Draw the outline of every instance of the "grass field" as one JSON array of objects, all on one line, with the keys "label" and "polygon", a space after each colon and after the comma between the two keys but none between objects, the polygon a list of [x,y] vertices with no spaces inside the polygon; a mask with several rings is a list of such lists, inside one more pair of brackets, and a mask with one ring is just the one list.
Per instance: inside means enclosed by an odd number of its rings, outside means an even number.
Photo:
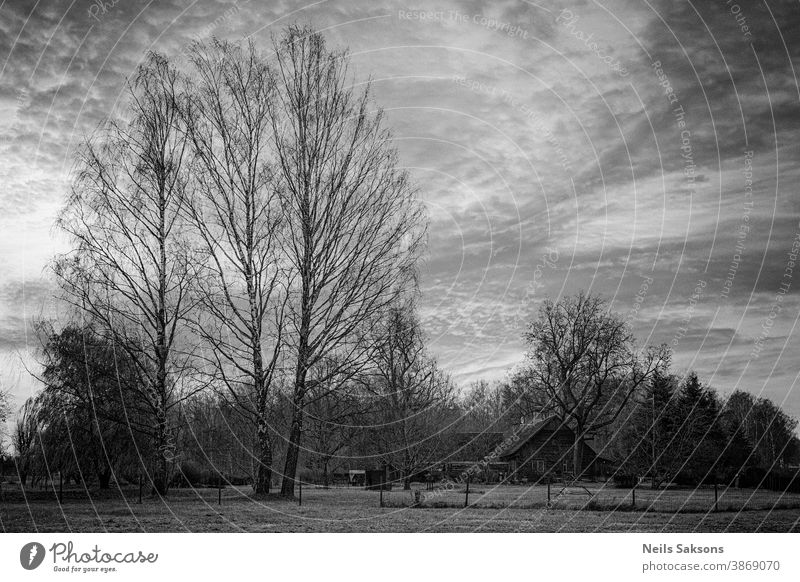
[{"label": "grass field", "polygon": [[294,501],[273,497],[252,499],[247,488],[227,488],[222,491],[222,505],[218,505],[217,489],[173,490],[167,499],[145,497],[139,505],[137,490],[92,492],[89,499],[84,491],[66,490],[60,506],[51,490],[22,492],[4,487],[0,511],[0,530],[7,532],[213,532],[224,531],[243,532],[605,532],[697,532],[716,531],[745,532],[779,532],[800,531],[800,496],[781,496],[771,491],[729,490],[720,497],[720,512],[713,512],[713,490],[655,492],[637,489],[637,510],[631,510],[628,490],[592,487],[593,497],[570,490],[556,500],[560,487],[552,486],[551,495],[554,502],[551,508],[546,507],[547,487],[504,486],[500,487],[472,486],[469,508],[463,509],[463,489],[428,498],[418,507],[408,507],[414,502],[413,492],[395,490],[384,494],[387,507],[379,508],[379,492],[345,488],[333,489],[304,487],[302,507]]}]

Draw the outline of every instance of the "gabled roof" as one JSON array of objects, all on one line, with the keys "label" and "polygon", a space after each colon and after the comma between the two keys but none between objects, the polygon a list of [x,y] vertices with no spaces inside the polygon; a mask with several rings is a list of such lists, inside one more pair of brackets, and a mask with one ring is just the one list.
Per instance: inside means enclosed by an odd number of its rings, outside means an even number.
[{"label": "gabled roof", "polygon": [[594,446],[588,442],[584,440],[584,445],[594,454],[596,459],[598,459],[612,463],[616,462],[615,460],[607,456],[599,454]]},{"label": "gabled roof", "polygon": [[556,416],[553,415],[525,424],[522,429],[514,431],[507,437],[507,441],[515,432],[518,438],[512,443],[501,451],[497,456],[500,458],[515,454],[520,448],[534,437],[550,423],[559,419]]},{"label": "gabled roof", "polygon": [[[572,432],[572,430],[555,415],[550,416],[527,423],[522,429],[517,432],[518,438],[512,443],[498,454],[498,458],[510,456],[519,451],[522,447],[550,424],[553,422],[559,423],[557,428],[562,428]],[[584,439],[583,444],[593,453],[596,458],[614,463],[614,460],[606,456],[598,454],[597,450]]]}]

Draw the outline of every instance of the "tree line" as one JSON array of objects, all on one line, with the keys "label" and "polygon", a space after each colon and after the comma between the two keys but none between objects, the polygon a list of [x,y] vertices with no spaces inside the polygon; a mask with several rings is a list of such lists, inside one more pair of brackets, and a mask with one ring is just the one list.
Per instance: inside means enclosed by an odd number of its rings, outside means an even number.
[{"label": "tree line", "polygon": [[556,301],[546,300],[524,334],[528,349],[525,360],[509,374],[508,380],[491,385],[481,381],[468,388],[465,397],[475,427],[496,426],[507,429],[519,420],[554,416],[574,432],[572,472],[579,477],[584,466],[580,457],[581,441],[591,441],[599,454],[616,462],[615,476],[622,481],[648,480],[655,489],[667,483],[697,484],[707,482],[758,485],[772,474],[784,474],[793,481],[800,463],[800,442],[796,435],[798,422],[770,400],[738,389],[725,398],[691,371],[683,377],[670,370],[671,354],[666,346],[637,347],[626,319],[610,311],[603,299],[582,292]]},{"label": "tree line", "polygon": [[[391,467],[406,488],[413,478],[438,470],[453,453],[453,434],[481,435],[511,433],[521,425],[553,415],[574,431],[576,448],[588,440],[601,455],[616,461],[615,477],[626,484],[646,479],[654,489],[669,483],[725,482],[744,486],[769,486],[778,474],[791,480],[800,459],[800,443],[795,434],[797,422],[772,401],[738,390],[724,398],[690,371],[684,378],[670,371],[670,353],[664,346],[638,350],[624,320],[597,297],[581,293],[555,301],[545,301],[525,335],[529,350],[524,361],[501,382],[477,381],[460,392],[428,351],[413,298],[391,305],[360,339],[369,346],[368,363],[355,372],[328,380],[340,364],[334,360],[310,370],[301,442],[302,479],[329,485],[336,473],[352,467]],[[161,457],[152,409],[139,393],[136,363],[116,345],[117,336],[91,324],[74,324],[58,330],[43,322],[37,327],[42,341],[44,391],[25,405],[15,431],[19,475],[44,476],[55,471],[82,477],[91,476],[106,488],[112,476],[134,481],[150,459]],[[261,418],[251,386],[238,392],[220,382],[191,393],[172,410],[176,456],[170,459],[173,484],[252,483],[255,491],[264,483],[260,423],[266,425],[274,456],[284,458],[289,448],[296,403],[291,376],[276,374]],[[584,464],[572,449],[573,472],[578,479]]]}]

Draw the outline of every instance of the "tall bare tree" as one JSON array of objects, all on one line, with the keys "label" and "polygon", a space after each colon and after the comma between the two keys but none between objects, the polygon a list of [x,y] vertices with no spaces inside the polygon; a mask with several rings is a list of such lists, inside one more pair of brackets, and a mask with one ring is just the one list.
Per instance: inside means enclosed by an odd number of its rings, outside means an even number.
[{"label": "tall bare tree", "polygon": [[74,250],[56,259],[55,272],[68,301],[119,339],[114,343],[129,353],[139,378],[134,387],[153,418],[150,433],[157,451],[153,464],[152,482],[156,492],[166,494],[175,451],[171,409],[187,396],[182,374],[187,357],[179,345],[191,306],[189,258],[181,221],[188,180],[185,134],[179,128],[179,76],[164,57],[151,53],[128,85],[128,121],[110,124],[98,138],[89,140],[79,159],[75,184],[58,224],[72,239]]},{"label": "tall bare tree", "polygon": [[639,353],[634,349],[632,336],[625,321],[614,313],[609,312],[604,301],[596,297],[580,292],[555,302],[547,299],[539,310],[538,318],[532,322],[524,337],[529,347],[527,366],[521,373],[525,381],[511,384],[524,387],[529,405],[533,401],[540,413],[555,414],[574,430],[573,463],[574,476],[578,478],[583,470],[582,456],[584,440],[615,421],[635,391],[668,363],[668,353],[664,347],[648,348]]},{"label": "tall bare tree", "polygon": [[[389,305],[413,274],[415,261],[424,238],[424,214],[405,173],[399,170],[389,132],[383,126],[383,114],[372,109],[368,88],[357,92],[347,71],[348,54],[327,49],[322,35],[307,28],[292,26],[276,43],[276,97],[272,113],[280,188],[287,229],[284,245],[287,262],[293,272],[289,313],[293,335],[291,354],[294,366],[291,421],[281,493],[293,497],[310,368],[335,353],[342,366],[353,368],[363,364],[369,347],[358,340],[365,325]],[[329,371],[330,376],[340,375],[341,369]],[[315,382],[326,382],[326,377],[316,376]]]},{"label": "tall bare tree", "polygon": [[375,441],[379,448],[377,452],[386,464],[399,469],[405,490],[409,489],[412,475],[433,466],[443,456],[445,443],[442,436],[455,421],[450,421],[450,412],[456,409],[455,388],[450,379],[427,352],[422,331],[411,301],[396,304],[375,328],[372,340],[376,347],[373,355],[374,373],[368,385],[372,390],[375,397],[376,418]]},{"label": "tall bare tree", "polygon": [[10,417],[11,413],[11,401],[12,401],[10,392],[0,387],[0,456],[4,459],[6,443],[6,424]]},{"label": "tall bare tree", "polygon": [[273,458],[268,409],[270,389],[281,351],[284,309],[286,302],[287,272],[280,262],[278,237],[281,225],[281,209],[270,159],[272,126],[268,115],[274,87],[266,59],[251,44],[244,48],[228,43],[215,42],[210,45],[195,45],[189,53],[197,80],[188,86],[183,116],[195,162],[196,189],[186,207],[202,246],[197,263],[199,307],[195,328],[210,348],[206,351],[209,368],[257,427],[257,459],[259,466],[254,484],[255,493],[269,493]]}]

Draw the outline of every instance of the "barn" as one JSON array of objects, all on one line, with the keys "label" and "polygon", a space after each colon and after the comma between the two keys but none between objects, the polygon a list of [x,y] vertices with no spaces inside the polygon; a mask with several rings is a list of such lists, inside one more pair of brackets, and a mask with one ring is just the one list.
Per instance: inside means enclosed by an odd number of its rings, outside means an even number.
[{"label": "barn", "polygon": [[[498,453],[499,461],[508,462],[511,480],[539,481],[546,477],[555,479],[573,474],[573,452],[575,436],[573,431],[556,417],[552,416],[542,419],[538,419],[523,426],[517,433],[518,438]],[[588,443],[583,442],[583,477],[588,478],[606,478],[613,473],[615,465],[613,460],[601,455]]]}]

